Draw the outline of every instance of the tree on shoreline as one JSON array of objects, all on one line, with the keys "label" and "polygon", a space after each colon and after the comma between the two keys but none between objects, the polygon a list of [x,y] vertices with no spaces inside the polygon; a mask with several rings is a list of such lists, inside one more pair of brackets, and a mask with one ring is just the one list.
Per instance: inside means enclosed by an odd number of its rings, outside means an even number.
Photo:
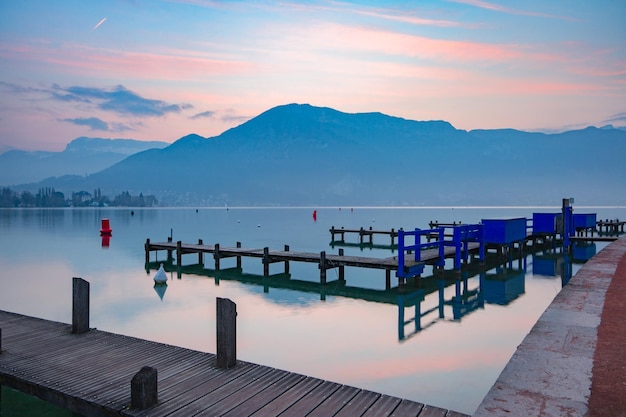
[{"label": "tree on shoreline", "polygon": [[64,193],[57,191],[53,188],[47,187],[40,188],[36,195],[26,191],[19,194],[7,187],[3,187],[0,191],[0,207],[91,207],[103,207],[108,206],[131,207],[152,207],[158,205],[158,200],[152,195],[144,196],[142,192],[137,196],[133,196],[127,191],[123,192],[115,197],[112,202],[107,196],[102,194],[99,188],[94,191],[93,195],[86,191],[72,192],[71,199],[66,199]]}]

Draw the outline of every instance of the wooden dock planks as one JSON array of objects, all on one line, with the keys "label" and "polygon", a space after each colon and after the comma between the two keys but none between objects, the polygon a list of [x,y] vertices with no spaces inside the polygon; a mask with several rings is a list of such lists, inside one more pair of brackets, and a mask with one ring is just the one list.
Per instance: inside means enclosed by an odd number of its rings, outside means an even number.
[{"label": "wooden dock planks", "polygon": [[[176,251],[178,246],[183,254],[208,253],[217,254],[220,258],[233,257],[239,257],[266,258],[269,263],[294,261],[299,262],[320,264],[322,260],[322,253],[263,249],[232,247],[220,247],[216,250],[216,245],[204,245],[183,243],[163,242],[152,243],[148,241],[145,246],[146,252],[162,250]],[[398,256],[379,258],[359,256],[324,254],[327,269],[342,266],[350,266],[377,269],[394,270],[398,268]],[[437,249],[422,250],[420,262],[429,263],[439,258]],[[444,249],[444,256],[449,257],[454,256],[456,249],[447,245]],[[468,246],[469,251],[478,250],[479,244],[471,241]]]},{"label": "wooden dock planks", "polygon": [[[433,415],[458,417],[463,415],[415,402],[269,367],[238,361],[236,367],[226,370],[217,368],[215,355],[96,330],[81,334],[72,334],[70,325],[0,311],[0,326],[2,338],[0,357],[0,383],[39,397],[79,413],[97,416],[191,416],[195,415],[262,416],[371,416],[424,417]],[[159,404],[146,410],[130,410],[130,381],[143,365],[157,368]]]}]

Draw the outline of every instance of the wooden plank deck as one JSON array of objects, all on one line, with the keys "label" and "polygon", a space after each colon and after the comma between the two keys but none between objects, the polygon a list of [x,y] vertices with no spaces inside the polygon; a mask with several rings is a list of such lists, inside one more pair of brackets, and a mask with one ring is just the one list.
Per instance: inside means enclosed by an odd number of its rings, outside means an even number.
[{"label": "wooden plank deck", "polygon": [[[153,243],[148,240],[145,245],[146,257],[148,263],[148,252],[160,250],[179,251],[178,258],[183,254],[192,254],[205,253],[214,254],[217,258],[240,257],[267,258],[268,263],[293,261],[320,264],[321,268],[323,256],[326,262],[323,269],[328,269],[340,266],[350,266],[376,269],[397,270],[398,266],[398,256],[380,258],[359,256],[326,254],[325,252],[300,252],[288,250],[276,250],[252,248],[230,247],[223,247],[216,245],[164,242],[157,242]],[[421,252],[421,263],[429,263],[435,261],[439,256],[438,249],[429,249]],[[444,257],[455,256],[456,248],[447,245],[444,249]],[[477,250],[480,245],[476,242],[469,242],[467,248],[471,251]],[[413,266],[420,262],[411,261],[411,255],[406,256],[406,266]]]},{"label": "wooden plank deck", "polygon": [[[227,370],[216,368],[216,355],[92,329],[84,334],[71,334],[71,325],[0,311],[0,383],[54,403],[81,414],[93,416],[257,416],[331,416],[462,417],[466,415],[412,401],[268,367],[241,361],[233,368]],[[130,380],[144,365],[158,369],[158,404],[146,410],[130,409]]]}]

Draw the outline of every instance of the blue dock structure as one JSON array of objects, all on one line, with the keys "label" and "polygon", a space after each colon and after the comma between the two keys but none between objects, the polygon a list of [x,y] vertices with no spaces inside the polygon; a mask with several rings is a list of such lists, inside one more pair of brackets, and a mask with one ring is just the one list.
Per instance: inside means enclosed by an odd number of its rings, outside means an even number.
[{"label": "blue dock structure", "polygon": [[[441,226],[429,229],[416,229],[412,231],[399,230],[398,239],[398,265],[396,276],[400,279],[416,277],[423,273],[424,267],[427,261],[439,268],[445,265],[445,258],[454,255],[454,269],[459,271],[463,263],[467,263],[470,253],[478,250],[480,262],[484,261],[485,252],[484,237],[484,227],[480,224],[472,224],[470,225]],[[434,252],[437,256],[431,256],[426,262],[422,257],[427,251]],[[413,243],[409,243],[412,237]]]}]

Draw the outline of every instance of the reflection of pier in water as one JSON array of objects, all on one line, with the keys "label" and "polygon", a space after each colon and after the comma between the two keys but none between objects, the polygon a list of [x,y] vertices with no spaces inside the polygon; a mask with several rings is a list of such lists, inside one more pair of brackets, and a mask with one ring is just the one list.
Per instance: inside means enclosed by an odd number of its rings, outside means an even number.
[{"label": "reflection of pier in water", "polygon": [[[214,279],[216,286],[222,281],[237,281],[247,285],[262,286],[265,293],[269,293],[270,289],[280,289],[319,294],[322,301],[331,296],[348,298],[398,306],[398,338],[404,340],[441,321],[449,320],[456,321],[488,304],[506,305],[525,293],[525,279],[528,254],[533,256],[533,273],[548,276],[560,276],[564,285],[571,276],[571,264],[568,268],[569,257],[559,252],[559,246],[549,241],[548,244],[529,247],[521,254],[514,252],[510,253],[505,257],[495,254],[486,257],[485,264],[470,263],[463,266],[460,272],[455,270],[446,270],[440,267],[433,267],[431,275],[408,279],[404,285],[375,289],[349,285],[344,277],[324,283],[293,278],[291,273],[282,273],[267,275],[244,273],[241,267],[223,268],[218,270],[206,268],[204,264],[178,266],[171,257],[166,261],[155,261],[144,264],[148,275],[163,263],[165,270],[173,274],[179,279],[184,275],[206,276]],[[428,296],[437,293],[435,306],[424,307],[426,303],[436,299]],[[454,286],[454,296],[446,295],[446,289]],[[414,312],[407,317],[407,310],[412,308]],[[592,256],[591,249],[587,248],[587,255]]]}]

